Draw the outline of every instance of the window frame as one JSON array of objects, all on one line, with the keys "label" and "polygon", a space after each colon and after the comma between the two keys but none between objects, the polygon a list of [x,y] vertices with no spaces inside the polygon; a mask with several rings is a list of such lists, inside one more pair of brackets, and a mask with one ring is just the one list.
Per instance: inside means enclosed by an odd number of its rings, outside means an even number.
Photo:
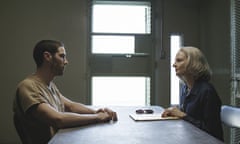
[{"label": "window frame", "polygon": [[[146,76],[150,77],[150,96],[149,101],[151,101],[155,99],[154,95],[155,91],[155,89],[153,86],[155,85],[155,81],[153,72],[152,68],[151,69],[149,73],[140,73],[142,74],[131,73],[127,74],[127,75],[123,73],[92,73],[91,70],[91,64],[92,62],[91,57],[95,57],[97,56],[110,58],[117,57],[135,58],[146,57],[150,57],[151,54],[145,53],[144,51],[143,53],[141,52],[142,48],[138,49],[134,49],[136,50],[134,54],[92,54],[92,41],[91,39],[92,35],[111,35],[132,36],[137,37],[137,41],[135,38],[135,43],[141,43],[142,38],[146,36],[148,40],[149,39],[152,39],[148,37],[152,37],[155,36],[153,32],[154,25],[153,20],[153,1],[151,0],[137,0],[140,2],[147,2],[151,4],[151,19],[150,17],[151,23],[150,28],[151,30],[149,34],[123,33],[100,33],[92,32],[92,29],[91,24],[92,18],[89,19],[89,26],[90,24],[89,31],[89,39],[88,60],[87,60],[90,66],[88,66],[87,72],[88,82],[87,80],[88,86],[88,95],[91,96],[87,98],[88,103],[90,103],[92,102],[91,81],[92,76]],[[152,57],[154,58],[150,58],[148,59],[152,59],[154,62],[155,56],[153,51]],[[126,0],[128,1],[123,1],[126,2],[136,2],[136,0]],[[92,17],[92,6],[89,6],[91,7],[90,12],[90,17]],[[151,67],[153,67],[154,67],[154,63],[150,63]],[[91,5],[93,4],[92,3],[97,0],[93,0],[91,3]],[[155,48],[153,44],[153,46],[155,52]],[[104,0],[104,1],[108,1],[109,0]],[[138,44],[138,46],[140,45],[142,44]],[[151,51],[152,53],[152,50],[148,50]]]}]

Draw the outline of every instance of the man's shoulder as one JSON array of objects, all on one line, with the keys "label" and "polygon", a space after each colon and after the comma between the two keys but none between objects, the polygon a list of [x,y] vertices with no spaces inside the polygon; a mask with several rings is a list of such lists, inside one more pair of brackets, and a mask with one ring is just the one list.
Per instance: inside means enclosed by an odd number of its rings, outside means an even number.
[{"label": "man's shoulder", "polygon": [[33,75],[30,75],[26,77],[26,78],[19,82],[17,87],[20,88],[21,87],[32,86],[42,84],[42,82],[38,80],[38,78],[37,77]]}]

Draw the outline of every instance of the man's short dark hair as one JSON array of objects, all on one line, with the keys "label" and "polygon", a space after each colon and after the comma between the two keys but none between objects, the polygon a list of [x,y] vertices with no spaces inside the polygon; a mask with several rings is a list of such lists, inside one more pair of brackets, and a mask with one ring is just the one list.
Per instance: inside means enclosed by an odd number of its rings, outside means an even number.
[{"label": "man's short dark hair", "polygon": [[53,40],[42,40],[38,42],[35,47],[33,51],[33,57],[38,68],[39,67],[42,65],[43,61],[43,56],[44,52],[48,52],[52,54],[53,55],[57,52],[59,47],[63,47],[64,45],[61,41]]}]

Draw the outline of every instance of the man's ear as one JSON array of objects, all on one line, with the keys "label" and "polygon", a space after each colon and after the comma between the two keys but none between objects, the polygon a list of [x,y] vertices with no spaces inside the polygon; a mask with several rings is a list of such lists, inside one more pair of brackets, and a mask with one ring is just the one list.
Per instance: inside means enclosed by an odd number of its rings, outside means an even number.
[{"label": "man's ear", "polygon": [[50,53],[46,51],[47,52],[44,52],[43,56],[45,57],[43,58],[47,61],[49,61],[53,58],[52,57],[51,53]]}]

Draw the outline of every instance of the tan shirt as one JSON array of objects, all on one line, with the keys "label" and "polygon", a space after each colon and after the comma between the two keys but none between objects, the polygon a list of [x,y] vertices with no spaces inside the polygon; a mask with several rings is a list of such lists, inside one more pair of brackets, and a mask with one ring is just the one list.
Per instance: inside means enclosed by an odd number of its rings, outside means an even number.
[{"label": "tan shirt", "polygon": [[36,106],[41,103],[46,103],[50,104],[53,108],[60,112],[64,112],[64,106],[61,100],[62,95],[59,91],[56,86],[52,81],[49,86],[47,85],[40,79],[35,75],[31,75],[19,83],[17,89],[13,107],[14,112],[22,119],[23,119],[23,123],[22,125],[26,128],[28,133],[34,141],[31,143],[38,144],[42,144],[47,143],[50,139],[57,131],[54,127],[50,126],[43,122],[36,119],[35,119],[29,115],[28,116],[28,111],[35,106]]}]

